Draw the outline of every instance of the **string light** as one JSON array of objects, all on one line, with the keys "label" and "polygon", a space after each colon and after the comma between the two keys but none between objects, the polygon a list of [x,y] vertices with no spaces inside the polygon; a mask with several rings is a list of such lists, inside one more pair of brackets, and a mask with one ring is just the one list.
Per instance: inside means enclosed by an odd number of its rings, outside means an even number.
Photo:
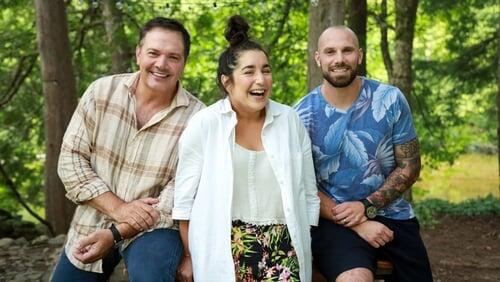
[{"label": "string light", "polygon": [[124,5],[122,1],[118,0],[115,5],[117,6],[115,7],[119,10],[123,10],[122,9]]},{"label": "string light", "polygon": [[[184,8],[191,11],[196,7],[203,7],[212,8],[216,10],[223,7],[237,7],[243,4],[251,5],[258,4],[262,7],[265,5],[265,2],[270,0],[240,0],[232,1],[228,0],[216,1],[203,1],[197,0],[189,1],[169,2],[170,0],[149,0],[149,2],[163,10],[167,13],[171,13],[172,11],[177,9],[181,10]],[[94,8],[99,8],[101,0],[88,0],[88,2],[84,0],[79,0],[79,4],[82,5],[86,2],[90,4]],[[125,0],[116,0],[115,6],[118,10],[122,10],[126,7]],[[311,0],[311,4],[317,4],[318,0]]]}]

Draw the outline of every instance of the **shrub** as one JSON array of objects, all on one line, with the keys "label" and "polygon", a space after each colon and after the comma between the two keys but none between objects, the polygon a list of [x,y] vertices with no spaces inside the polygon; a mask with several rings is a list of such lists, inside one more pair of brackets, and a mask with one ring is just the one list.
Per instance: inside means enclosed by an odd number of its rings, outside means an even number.
[{"label": "shrub", "polygon": [[451,203],[447,201],[438,199],[428,199],[414,204],[414,209],[418,219],[423,226],[429,227],[433,227],[439,223],[437,217],[441,215],[470,216],[500,216],[500,198],[495,197],[490,194],[486,197],[467,200],[459,203]]}]

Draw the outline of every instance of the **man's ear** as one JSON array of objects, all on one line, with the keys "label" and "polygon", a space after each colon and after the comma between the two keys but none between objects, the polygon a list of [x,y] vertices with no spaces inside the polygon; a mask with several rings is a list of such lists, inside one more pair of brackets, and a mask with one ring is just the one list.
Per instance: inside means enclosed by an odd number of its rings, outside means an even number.
[{"label": "man's ear", "polygon": [[136,64],[139,65],[139,57],[141,50],[141,49],[140,45],[137,45],[136,48],[135,52],[136,58]]},{"label": "man's ear", "polygon": [[363,60],[364,52],[363,54],[363,50],[364,49],[360,48],[358,50],[359,57],[358,60],[358,65],[361,65]]},{"label": "man's ear", "polygon": [[314,55],[316,63],[318,67],[322,67],[321,66],[319,58],[319,52],[317,51],[315,51]]}]

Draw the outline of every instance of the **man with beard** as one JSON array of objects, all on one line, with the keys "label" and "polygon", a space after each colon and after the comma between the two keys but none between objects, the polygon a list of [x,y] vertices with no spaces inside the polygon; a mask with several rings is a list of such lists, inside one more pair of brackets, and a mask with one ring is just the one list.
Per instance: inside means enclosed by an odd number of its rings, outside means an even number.
[{"label": "man with beard", "polygon": [[384,257],[394,264],[393,277],[396,281],[433,281],[426,250],[419,233],[419,224],[410,205],[401,195],[417,180],[420,169],[419,145],[408,104],[404,96],[398,88],[356,75],[357,67],[362,62],[363,54],[359,47],[357,37],[352,30],[343,26],[335,26],[325,30],[319,38],[315,59],[323,74],[323,83],[312,91],[295,106],[310,135],[321,203],[321,218],[318,227],[312,230],[312,246],[314,262],[321,273],[330,281],[373,281],[377,258]]}]

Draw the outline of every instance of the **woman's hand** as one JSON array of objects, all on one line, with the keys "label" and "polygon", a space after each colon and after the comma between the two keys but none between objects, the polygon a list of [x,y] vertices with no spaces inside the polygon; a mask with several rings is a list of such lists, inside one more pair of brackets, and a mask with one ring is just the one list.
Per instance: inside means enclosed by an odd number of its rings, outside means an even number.
[{"label": "woman's hand", "polygon": [[193,282],[193,271],[191,257],[189,256],[183,256],[179,265],[177,271],[178,278],[180,282]]}]

